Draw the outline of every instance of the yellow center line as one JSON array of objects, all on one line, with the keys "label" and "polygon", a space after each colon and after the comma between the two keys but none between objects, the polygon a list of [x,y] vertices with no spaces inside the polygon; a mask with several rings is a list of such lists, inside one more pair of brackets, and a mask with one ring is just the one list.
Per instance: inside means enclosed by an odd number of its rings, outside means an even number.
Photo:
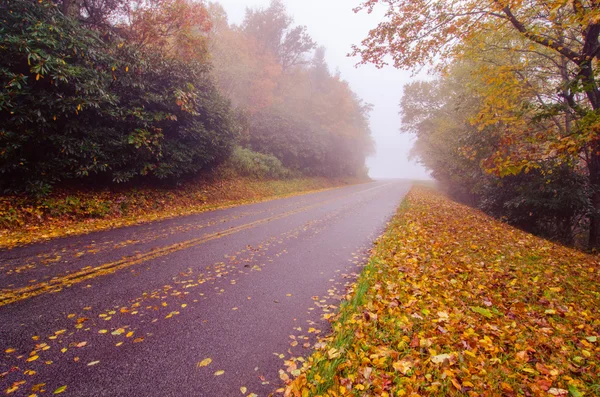
[{"label": "yellow center line", "polygon": [[4,290],[0,292],[0,307],[23,300],[48,293],[57,292],[68,286],[104,275],[112,274],[119,270],[179,251],[246,230],[305,211],[321,206],[352,194],[363,193],[384,187],[389,184],[385,184],[368,189],[339,196],[304,207],[282,213],[278,215],[262,219],[218,232],[207,234],[200,237],[156,249],[149,252],[107,263],[91,268],[86,268],[61,277],[56,277],[48,281],[10,290]]}]

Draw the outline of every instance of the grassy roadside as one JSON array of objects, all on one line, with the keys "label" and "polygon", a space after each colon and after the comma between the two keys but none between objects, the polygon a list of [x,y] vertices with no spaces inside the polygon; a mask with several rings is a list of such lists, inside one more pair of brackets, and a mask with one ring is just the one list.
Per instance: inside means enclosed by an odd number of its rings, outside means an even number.
[{"label": "grassy roadside", "polygon": [[471,208],[460,205],[429,189],[415,187],[409,194],[385,234],[379,239],[368,264],[332,323],[333,333],[320,342],[299,376],[287,386],[285,394],[289,396],[547,396],[600,396],[600,265],[596,257],[556,245],[503,224]]},{"label": "grassy roadside", "polygon": [[7,248],[69,235],[75,235],[203,212],[209,210],[250,203],[331,188],[361,182],[352,179],[303,178],[276,180],[263,180],[236,177],[212,182],[205,181],[186,184],[178,189],[132,189],[119,192],[106,191],[92,192],[59,192],[43,199],[30,199],[16,196],[0,197],[0,248]]}]

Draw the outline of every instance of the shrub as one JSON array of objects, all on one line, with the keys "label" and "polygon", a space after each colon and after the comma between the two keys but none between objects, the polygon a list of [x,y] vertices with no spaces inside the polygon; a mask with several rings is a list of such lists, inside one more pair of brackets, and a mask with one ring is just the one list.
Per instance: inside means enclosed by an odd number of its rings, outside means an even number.
[{"label": "shrub", "polygon": [[292,176],[291,171],[284,167],[280,160],[273,155],[258,153],[248,149],[237,146],[233,151],[228,163],[233,170],[239,175],[253,177],[261,179],[268,178],[278,179]]},{"label": "shrub", "polygon": [[142,178],[177,180],[185,176],[214,168],[228,157],[236,136],[231,120],[229,102],[219,94],[209,74],[209,65],[195,61],[181,61],[162,53],[142,50],[111,34],[102,36],[65,16],[50,1],[0,0],[0,50],[0,173],[0,190],[6,192],[27,192],[45,196],[55,184],[65,180],[84,180],[104,184]]}]

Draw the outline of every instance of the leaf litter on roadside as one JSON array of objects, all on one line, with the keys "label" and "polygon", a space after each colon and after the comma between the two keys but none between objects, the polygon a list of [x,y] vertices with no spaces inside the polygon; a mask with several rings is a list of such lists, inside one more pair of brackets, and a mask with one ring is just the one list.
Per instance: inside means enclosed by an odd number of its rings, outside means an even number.
[{"label": "leaf litter on roadside", "polygon": [[600,265],[597,257],[566,248],[528,234],[497,221],[476,210],[453,202],[436,192],[417,187],[412,189],[384,235],[379,239],[368,264],[336,316],[331,318],[333,333],[318,343],[314,352],[286,388],[286,396],[470,396],[600,396]]}]

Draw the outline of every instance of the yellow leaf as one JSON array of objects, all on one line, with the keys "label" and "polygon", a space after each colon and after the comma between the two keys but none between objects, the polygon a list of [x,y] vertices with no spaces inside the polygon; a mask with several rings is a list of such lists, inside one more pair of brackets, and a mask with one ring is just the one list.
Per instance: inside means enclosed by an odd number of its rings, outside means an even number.
[{"label": "yellow leaf", "polygon": [[440,364],[444,362],[446,360],[450,360],[452,359],[452,355],[450,354],[442,354],[434,356],[431,359],[432,362],[436,364]]},{"label": "yellow leaf", "polygon": [[67,389],[67,385],[62,385],[64,386],[61,386],[54,391],[53,394],[58,394],[62,393]]},{"label": "yellow leaf", "polygon": [[212,359],[210,358],[206,358],[201,361],[197,363],[197,367],[205,367],[212,363]]},{"label": "yellow leaf", "polygon": [[215,372],[214,375],[215,376],[219,376],[223,375],[225,371],[223,370],[219,370]]},{"label": "yellow leaf", "polygon": [[248,389],[244,386],[240,387],[240,390],[242,394],[246,394],[247,390]]},{"label": "yellow leaf", "polygon": [[412,367],[412,363],[408,360],[401,360],[393,363],[392,365],[395,370],[405,375],[409,372]]},{"label": "yellow leaf", "polygon": [[329,358],[330,359],[334,359],[340,356],[340,354],[337,349],[333,348],[330,348],[327,353]]}]

